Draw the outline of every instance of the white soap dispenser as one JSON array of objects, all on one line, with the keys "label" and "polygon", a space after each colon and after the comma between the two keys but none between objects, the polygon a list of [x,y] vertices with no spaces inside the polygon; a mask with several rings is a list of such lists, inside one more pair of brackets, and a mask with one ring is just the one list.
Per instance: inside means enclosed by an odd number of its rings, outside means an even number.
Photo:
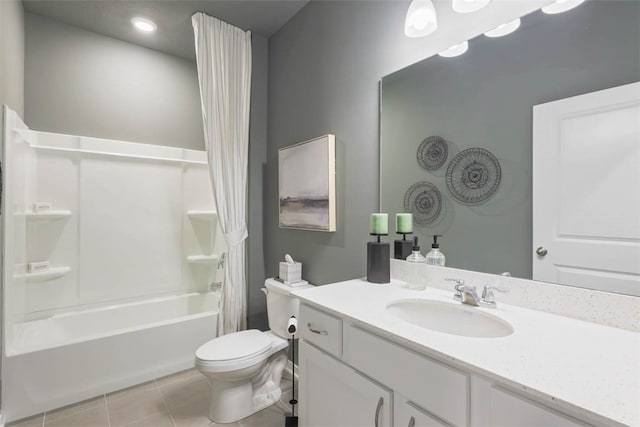
[{"label": "white soap dispenser", "polygon": [[445,266],[445,258],[444,254],[440,251],[438,241],[437,242],[438,237],[442,237],[442,235],[434,235],[433,237],[432,250],[426,254],[426,263],[430,265]]},{"label": "white soap dispenser", "polygon": [[421,254],[420,250],[420,246],[418,244],[418,236],[414,237],[414,242],[412,250],[412,254],[409,255],[406,260],[410,265],[410,276],[407,285],[410,289],[423,290],[426,288],[426,281],[423,273],[421,270],[420,265],[426,263],[426,258]]}]

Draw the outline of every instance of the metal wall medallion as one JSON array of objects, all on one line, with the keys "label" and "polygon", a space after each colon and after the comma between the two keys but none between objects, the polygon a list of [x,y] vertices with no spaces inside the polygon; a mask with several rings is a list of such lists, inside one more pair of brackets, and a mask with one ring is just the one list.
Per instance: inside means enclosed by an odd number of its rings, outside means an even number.
[{"label": "metal wall medallion", "polygon": [[476,205],[487,201],[494,195],[498,188],[501,180],[501,168],[497,159],[490,151],[480,148],[470,148],[460,152],[452,159],[447,168],[446,179],[447,187],[454,198],[461,203],[468,205]]},{"label": "metal wall medallion", "polygon": [[413,220],[416,225],[425,226],[434,222],[439,216],[442,209],[442,195],[436,186],[428,182],[423,181],[413,184],[406,192],[404,198],[404,211],[413,214]]},{"label": "metal wall medallion", "polygon": [[417,160],[421,167],[428,171],[436,170],[443,166],[448,157],[448,145],[444,139],[438,136],[430,136],[423,141],[418,148],[417,153]]}]

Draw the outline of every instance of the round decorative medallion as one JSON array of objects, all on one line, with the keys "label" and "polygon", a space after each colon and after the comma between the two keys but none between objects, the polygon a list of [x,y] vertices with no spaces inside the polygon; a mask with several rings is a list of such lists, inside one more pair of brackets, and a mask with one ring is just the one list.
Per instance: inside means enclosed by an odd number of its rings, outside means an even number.
[{"label": "round decorative medallion", "polygon": [[461,203],[468,205],[475,205],[483,203],[490,199],[494,195],[498,188],[501,180],[501,168],[497,159],[490,151],[480,148],[470,148],[460,152],[452,159],[447,168],[446,179],[447,187],[454,198]]},{"label": "round decorative medallion", "polygon": [[436,186],[428,182],[423,181],[414,184],[406,191],[404,199],[404,212],[412,213],[414,222],[417,226],[425,226],[431,224],[439,217],[442,207],[442,195]]},{"label": "round decorative medallion", "polygon": [[438,136],[430,136],[423,141],[418,148],[417,153],[417,160],[421,167],[428,171],[436,170],[443,166],[448,157],[448,146],[445,140]]}]

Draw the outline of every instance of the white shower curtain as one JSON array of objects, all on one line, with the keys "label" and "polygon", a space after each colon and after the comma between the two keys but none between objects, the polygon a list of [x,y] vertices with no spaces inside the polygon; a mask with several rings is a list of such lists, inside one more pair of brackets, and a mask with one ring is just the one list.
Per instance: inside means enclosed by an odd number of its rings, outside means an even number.
[{"label": "white shower curtain", "polygon": [[246,329],[246,307],[245,240],[248,236],[246,225],[247,174],[251,77],[251,33],[199,12],[192,16],[205,138],[210,173],[219,220],[228,248],[228,254],[222,291],[220,313],[218,324],[218,334],[222,335]]}]

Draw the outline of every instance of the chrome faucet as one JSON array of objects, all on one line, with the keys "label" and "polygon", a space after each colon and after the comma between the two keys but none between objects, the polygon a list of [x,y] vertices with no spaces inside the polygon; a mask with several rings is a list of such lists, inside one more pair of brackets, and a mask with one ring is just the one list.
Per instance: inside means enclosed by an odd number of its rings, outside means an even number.
[{"label": "chrome faucet", "polygon": [[455,282],[454,288],[456,292],[453,297],[455,301],[475,306],[479,306],[478,302],[479,298],[477,296],[476,287],[465,284],[464,280],[460,279],[444,279],[447,281],[451,281]]},{"label": "chrome faucet", "polygon": [[461,303],[474,306],[481,306],[491,308],[495,308],[496,306],[495,296],[493,292],[494,290],[505,293],[509,290],[489,285],[484,285],[482,296],[478,297],[476,286],[466,285],[462,279],[444,279],[446,280],[455,282],[454,288],[456,292],[453,297],[455,301],[461,302]]}]

